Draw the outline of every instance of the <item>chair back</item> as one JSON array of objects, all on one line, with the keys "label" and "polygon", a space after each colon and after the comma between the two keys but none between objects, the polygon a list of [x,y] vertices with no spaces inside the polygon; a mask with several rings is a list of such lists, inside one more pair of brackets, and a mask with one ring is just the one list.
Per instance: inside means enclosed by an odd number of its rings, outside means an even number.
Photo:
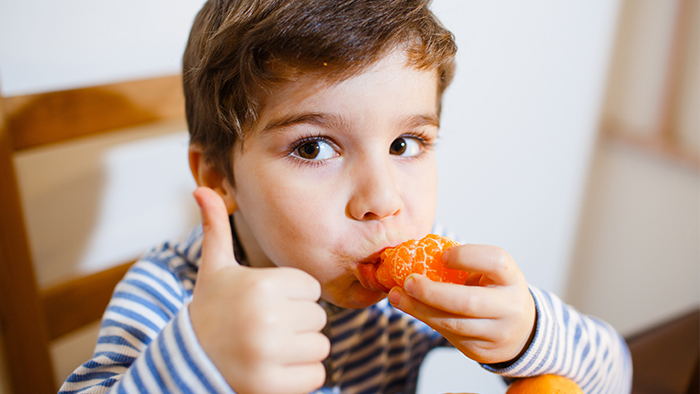
[{"label": "chair back", "polygon": [[13,157],[19,151],[107,132],[116,132],[129,127],[184,119],[184,102],[180,76],[170,76],[55,92],[0,98],[0,325],[0,327],[11,392],[38,394],[56,392],[50,345],[52,341],[100,319],[111,297],[114,288],[133,262],[129,261],[89,275],[75,278],[44,288],[39,285],[32,256]]}]

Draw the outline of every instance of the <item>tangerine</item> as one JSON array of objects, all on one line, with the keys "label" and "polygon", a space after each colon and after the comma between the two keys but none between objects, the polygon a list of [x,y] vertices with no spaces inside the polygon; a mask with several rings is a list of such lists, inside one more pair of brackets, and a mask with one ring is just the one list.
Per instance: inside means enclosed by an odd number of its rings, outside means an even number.
[{"label": "tangerine", "polygon": [[550,374],[537,376],[515,380],[509,387],[506,394],[535,394],[539,393],[558,394],[583,394],[583,392],[579,386],[573,381],[565,377]]},{"label": "tangerine", "polygon": [[406,277],[413,273],[423,274],[433,281],[448,283],[464,284],[469,273],[459,270],[445,267],[442,262],[442,253],[448,248],[459,244],[450,238],[432,234],[429,234],[420,240],[409,240],[400,244],[393,248],[386,249],[381,253],[380,261],[375,274],[377,281],[388,290],[397,285],[402,287]]}]

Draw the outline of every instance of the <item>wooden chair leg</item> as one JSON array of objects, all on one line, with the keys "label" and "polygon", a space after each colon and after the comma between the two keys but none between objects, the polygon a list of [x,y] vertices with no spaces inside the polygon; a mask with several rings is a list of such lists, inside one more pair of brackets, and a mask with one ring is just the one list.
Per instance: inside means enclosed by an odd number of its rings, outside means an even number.
[{"label": "wooden chair leg", "polygon": [[20,199],[16,186],[16,180],[12,158],[11,142],[3,119],[2,108],[0,108],[0,218],[0,294],[0,334],[2,334],[5,354],[8,360],[8,368],[10,383],[15,394],[28,393],[26,394],[56,393],[52,363],[48,349],[49,338],[32,266],[28,243],[19,229],[24,229],[24,224]]}]

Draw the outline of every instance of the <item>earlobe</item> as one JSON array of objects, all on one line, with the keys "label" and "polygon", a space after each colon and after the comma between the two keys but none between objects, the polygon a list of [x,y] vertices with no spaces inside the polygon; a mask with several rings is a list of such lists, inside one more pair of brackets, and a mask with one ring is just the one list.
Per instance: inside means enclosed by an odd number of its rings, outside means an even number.
[{"label": "earlobe", "polygon": [[198,186],[202,186],[207,187],[213,190],[222,197],[230,215],[237,210],[237,204],[235,200],[235,190],[225,175],[220,172],[217,168],[204,157],[203,150],[198,144],[190,144],[188,151],[188,157],[191,172]]}]

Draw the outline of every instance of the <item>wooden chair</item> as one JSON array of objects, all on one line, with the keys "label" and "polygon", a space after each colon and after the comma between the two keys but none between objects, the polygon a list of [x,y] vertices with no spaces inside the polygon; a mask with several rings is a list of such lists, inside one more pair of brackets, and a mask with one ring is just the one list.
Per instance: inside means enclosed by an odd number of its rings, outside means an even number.
[{"label": "wooden chair", "polygon": [[695,394],[700,392],[700,309],[695,309],[686,313],[667,320],[626,338],[632,356],[634,373],[632,394]]},{"label": "wooden chair", "polygon": [[44,145],[148,123],[184,119],[184,99],[179,75],[79,89],[32,95],[0,98],[0,324],[9,381],[13,393],[37,394],[57,392],[49,346],[51,341],[101,318],[117,282],[121,279],[132,262],[127,262],[110,269],[43,289],[37,284],[18,187],[13,158],[15,152]]}]

